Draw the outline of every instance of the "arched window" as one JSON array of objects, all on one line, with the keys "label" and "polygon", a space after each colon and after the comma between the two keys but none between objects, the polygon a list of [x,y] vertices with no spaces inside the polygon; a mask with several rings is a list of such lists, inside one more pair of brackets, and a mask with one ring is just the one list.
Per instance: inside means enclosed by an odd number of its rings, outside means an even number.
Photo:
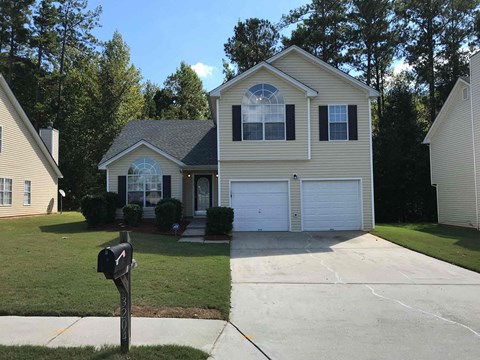
[{"label": "arched window", "polygon": [[271,85],[267,84],[257,84],[250,88],[244,95],[242,103],[242,120],[243,140],[285,140],[285,102],[283,96],[278,89]]},{"label": "arched window", "polygon": [[144,207],[153,207],[162,199],[162,173],[158,164],[153,160],[147,157],[143,157],[136,160],[131,164],[128,170],[127,182],[128,196],[128,203],[136,203]]}]

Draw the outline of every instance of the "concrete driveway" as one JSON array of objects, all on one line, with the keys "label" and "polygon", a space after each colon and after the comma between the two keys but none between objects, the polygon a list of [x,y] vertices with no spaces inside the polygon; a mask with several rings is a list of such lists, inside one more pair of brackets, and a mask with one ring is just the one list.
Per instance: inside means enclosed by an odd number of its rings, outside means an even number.
[{"label": "concrete driveway", "polygon": [[[232,298],[231,323],[219,339],[213,359],[371,359],[478,359],[480,355],[480,274],[466,270],[406,249],[371,235],[359,232],[325,232],[321,233],[236,233],[231,244]],[[248,345],[235,346],[233,340],[239,333],[249,340]]]}]

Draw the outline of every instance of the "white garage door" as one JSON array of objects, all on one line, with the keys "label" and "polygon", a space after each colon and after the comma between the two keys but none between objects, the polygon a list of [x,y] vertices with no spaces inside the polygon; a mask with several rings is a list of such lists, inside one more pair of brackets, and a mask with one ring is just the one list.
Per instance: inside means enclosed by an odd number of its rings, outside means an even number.
[{"label": "white garage door", "polygon": [[302,181],[302,212],[303,230],[307,231],[324,230],[360,230],[362,226],[361,215],[360,181],[356,180],[334,180],[330,181]]},{"label": "white garage door", "polygon": [[234,210],[234,231],[289,231],[289,219],[288,182],[284,181],[251,181],[245,182],[231,182],[231,205]]}]

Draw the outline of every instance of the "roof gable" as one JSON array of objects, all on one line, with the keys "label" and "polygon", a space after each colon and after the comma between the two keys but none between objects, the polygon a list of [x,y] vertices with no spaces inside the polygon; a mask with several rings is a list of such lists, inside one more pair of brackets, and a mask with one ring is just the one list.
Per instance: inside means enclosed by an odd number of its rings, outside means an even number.
[{"label": "roof gable", "polygon": [[447,117],[447,115],[451,108],[457,104],[456,100],[455,95],[459,89],[465,87],[470,88],[470,83],[468,78],[460,77],[455,84],[437,116],[434,121],[423,141],[422,144],[430,144],[431,141],[435,134],[441,126],[441,125]]},{"label": "roof gable", "polygon": [[368,97],[375,98],[379,96],[378,91],[360,81],[346,73],[332,66],[321,60],[315,56],[295,45],[293,45],[266,60],[267,63],[272,64],[279,59],[287,56],[292,53],[296,54],[308,61],[313,63],[322,69],[340,78],[363,91],[367,93]]},{"label": "roof gable", "polygon": [[26,114],[18,101],[2,75],[0,75],[0,86],[13,106],[19,117],[23,122],[25,126],[31,134],[36,144],[40,149],[45,158],[58,177],[59,178],[64,178],[58,166],[44,143],[28,118]]}]

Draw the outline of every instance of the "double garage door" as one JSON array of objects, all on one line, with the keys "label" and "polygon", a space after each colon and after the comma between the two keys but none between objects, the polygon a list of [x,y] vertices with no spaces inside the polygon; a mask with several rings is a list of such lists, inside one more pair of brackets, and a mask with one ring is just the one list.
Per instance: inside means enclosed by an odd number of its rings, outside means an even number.
[{"label": "double garage door", "polygon": [[[356,230],[362,228],[361,213],[360,181],[356,180],[310,180],[301,182],[301,201],[303,230],[308,231],[335,230]],[[288,181],[231,181],[231,207],[235,210],[234,231],[288,231],[290,227],[289,185]]]}]

